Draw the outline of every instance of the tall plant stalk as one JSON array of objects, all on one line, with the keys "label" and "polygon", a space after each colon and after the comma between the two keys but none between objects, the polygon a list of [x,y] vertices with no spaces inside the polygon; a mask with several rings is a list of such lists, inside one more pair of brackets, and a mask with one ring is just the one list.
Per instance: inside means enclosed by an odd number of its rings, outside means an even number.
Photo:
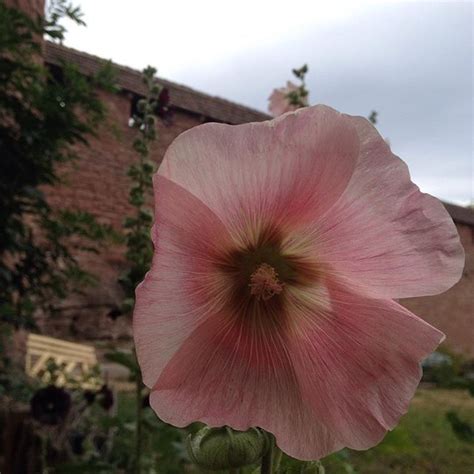
[{"label": "tall plant stalk", "polygon": [[141,470],[141,463],[142,441],[142,405],[142,395],[143,385],[140,376],[137,376],[135,381],[136,389],[136,410],[135,443],[135,457],[134,455],[135,462],[134,471],[136,474],[140,474]]},{"label": "tall plant stalk", "polygon": [[[149,206],[152,184],[152,176],[156,166],[150,159],[151,147],[157,137],[155,112],[158,106],[159,97],[162,89],[155,81],[156,68],[148,67],[143,71],[143,80],[147,88],[147,95],[137,102],[137,112],[132,119],[131,125],[139,132],[133,143],[133,147],[138,156],[138,161],[130,166],[128,174],[132,182],[129,194],[129,202],[135,209],[133,215],[128,217],[125,221],[127,251],[126,256],[129,266],[127,273],[121,277],[120,281],[126,293],[123,311],[129,313],[134,307],[134,289],[143,279],[150,266],[153,252],[153,248],[149,238],[152,219],[152,210]],[[137,474],[141,473],[143,419],[142,411],[143,386],[139,370],[134,373],[136,390],[135,450],[133,462],[133,472]]]},{"label": "tall plant stalk", "polygon": [[274,459],[276,446],[275,443],[275,439],[272,434],[268,433],[269,439],[270,440],[269,447],[267,451],[263,457],[262,457],[260,470],[261,474],[273,474],[274,470]]}]

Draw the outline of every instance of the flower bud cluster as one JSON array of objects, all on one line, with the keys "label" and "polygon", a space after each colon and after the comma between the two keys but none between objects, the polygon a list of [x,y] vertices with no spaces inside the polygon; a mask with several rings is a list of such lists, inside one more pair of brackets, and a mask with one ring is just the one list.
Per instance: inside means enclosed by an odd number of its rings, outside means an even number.
[{"label": "flower bud cluster", "polygon": [[237,431],[227,427],[214,428],[204,427],[194,434],[190,435],[187,440],[187,448],[191,461],[201,468],[209,470],[218,470],[244,467],[257,462],[263,457],[269,448],[269,439],[267,434],[263,430],[256,428],[252,428],[247,431]]}]

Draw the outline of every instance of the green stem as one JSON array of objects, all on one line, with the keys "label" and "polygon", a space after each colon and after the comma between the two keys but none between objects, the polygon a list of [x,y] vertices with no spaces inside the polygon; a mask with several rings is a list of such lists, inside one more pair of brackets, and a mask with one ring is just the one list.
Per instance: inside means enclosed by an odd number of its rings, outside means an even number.
[{"label": "green stem", "polygon": [[274,463],[274,471],[277,472],[279,468],[282,456],[282,452],[275,444]]},{"label": "green stem", "polygon": [[139,376],[137,376],[136,381],[136,428],[135,435],[136,433],[135,444],[135,466],[134,472],[137,474],[141,474],[141,462],[142,430],[142,383]]},{"label": "green stem", "polygon": [[48,436],[42,436],[44,435],[40,436],[40,441],[41,463],[41,470],[42,474],[47,474],[49,473],[49,469],[47,465],[47,461],[48,441]]},{"label": "green stem", "polygon": [[261,474],[273,474],[273,459],[275,444],[274,438],[269,432],[268,434],[270,438],[270,444],[269,448],[263,457],[261,463]]}]

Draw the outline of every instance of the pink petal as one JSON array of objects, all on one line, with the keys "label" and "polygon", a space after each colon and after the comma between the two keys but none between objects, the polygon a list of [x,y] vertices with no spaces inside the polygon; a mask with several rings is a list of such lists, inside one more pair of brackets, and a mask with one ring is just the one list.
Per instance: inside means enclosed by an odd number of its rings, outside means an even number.
[{"label": "pink petal", "polygon": [[286,87],[279,88],[274,90],[269,98],[269,111],[275,118],[287,112],[294,111],[298,109],[299,107],[295,105],[291,104],[287,96],[289,93],[297,90],[298,86],[294,84],[289,80]]},{"label": "pink petal", "polygon": [[156,206],[153,233],[155,252],[151,269],[136,290],[136,303],[134,311],[134,336],[137,353],[145,384],[152,386],[156,381],[162,369],[182,343],[209,314],[213,314],[218,297],[214,283],[213,258],[220,244],[224,244],[228,238],[228,233],[217,217],[200,201],[178,185],[163,177],[157,175],[154,182]]},{"label": "pink petal", "polygon": [[166,367],[150,395],[150,404],[161,419],[180,428],[199,420],[210,426],[228,425],[238,430],[246,430],[254,425],[276,434],[278,445],[292,456],[311,446],[311,457],[317,458],[342,447],[330,432],[314,415],[303,402],[292,365],[291,356],[286,350],[287,342],[277,334],[251,334],[247,327],[232,324],[225,315],[218,315],[202,323],[188,339]]},{"label": "pink petal", "polygon": [[293,304],[289,314],[296,322],[294,330],[285,332],[252,331],[221,314],[207,319],[194,331],[164,369],[151,393],[151,405],[162,419],[176,426],[184,426],[196,420],[215,426],[229,425],[242,431],[252,426],[259,426],[275,434],[279,447],[290,455],[300,459],[318,459],[344,446],[362,450],[377,443],[405,412],[420,378],[419,361],[439,343],[442,334],[394,302],[360,298],[337,288],[331,290],[331,300],[335,302],[331,311],[315,314],[301,302]]},{"label": "pink petal", "polygon": [[391,153],[389,146],[368,121],[360,117],[349,117],[350,122],[357,128],[361,144],[359,159],[349,185],[335,206],[314,226],[318,242],[318,251],[322,258],[331,265],[335,274],[344,279],[357,290],[374,297],[385,298],[397,298],[430,295],[445,291],[460,279],[464,262],[464,253],[455,226],[443,205],[436,199],[419,191],[418,187],[411,182],[408,169],[404,162]]},{"label": "pink petal", "polygon": [[[293,340],[290,350],[304,401],[312,408],[318,420],[329,428],[340,444],[353,449],[367,449],[380,442],[387,430],[393,429],[407,409],[421,378],[420,361],[436,348],[445,337],[442,333],[391,300],[375,300],[353,294],[336,285],[330,288],[330,299],[333,305],[332,310],[315,316],[311,319],[294,313],[303,323],[299,337]],[[309,459],[312,455],[307,445],[297,455]],[[308,310],[301,308],[303,314]]]},{"label": "pink petal", "polygon": [[275,89],[272,93],[269,98],[269,104],[268,109],[270,113],[273,117],[277,117],[287,112],[291,111],[296,109],[288,109],[289,105],[288,100],[285,96],[285,93],[279,89]]},{"label": "pink petal", "polygon": [[357,134],[347,119],[334,110],[324,106],[305,108],[272,121],[234,126],[221,124],[207,124],[196,127],[180,135],[167,151],[159,172],[191,192],[213,211],[229,228],[247,233],[249,229],[257,220],[279,222],[289,225],[293,220],[314,219],[330,208],[344,191],[352,175],[359,148]]}]

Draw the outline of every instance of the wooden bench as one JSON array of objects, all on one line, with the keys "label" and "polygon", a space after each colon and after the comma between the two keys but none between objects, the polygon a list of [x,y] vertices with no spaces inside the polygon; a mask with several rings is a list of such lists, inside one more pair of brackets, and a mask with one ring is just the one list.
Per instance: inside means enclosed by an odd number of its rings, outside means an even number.
[{"label": "wooden bench", "polygon": [[98,380],[82,381],[98,363],[94,346],[75,343],[55,338],[29,333],[27,340],[26,363],[25,371],[28,375],[32,377],[41,379],[43,382],[48,383],[50,374],[48,370],[48,364],[51,361],[62,368],[55,382],[58,385],[67,385],[70,380],[75,380],[84,388],[96,388],[100,381]]}]

